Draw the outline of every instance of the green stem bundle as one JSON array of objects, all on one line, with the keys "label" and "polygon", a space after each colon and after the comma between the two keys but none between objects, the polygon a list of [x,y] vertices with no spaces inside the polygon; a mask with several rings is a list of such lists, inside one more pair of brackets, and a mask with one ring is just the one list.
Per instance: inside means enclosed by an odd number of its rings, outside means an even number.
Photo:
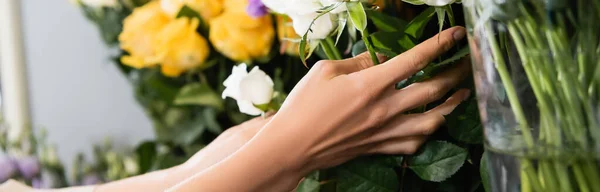
[{"label": "green stem bundle", "polygon": [[[575,9],[578,14],[575,20],[568,17],[572,10],[567,8],[549,12],[546,4],[540,1],[513,2],[519,14],[516,18],[503,20],[498,23],[487,21],[483,29],[495,67],[509,101],[526,148],[525,155],[519,158],[521,173],[521,191],[600,191],[600,175],[596,156],[593,151],[598,149],[600,138],[600,131],[596,116],[597,104],[599,100],[597,90],[599,79],[596,75],[600,68],[596,48],[599,39],[597,34],[598,24],[594,24],[591,19],[596,19],[600,14],[592,11],[599,8],[600,3],[595,0],[592,7],[584,7],[585,2],[579,0]],[[522,85],[515,86],[512,77],[505,58],[515,51],[519,58],[523,69],[537,102],[539,118],[539,132],[533,131],[535,123],[529,121],[518,94]],[[480,15],[486,5],[482,5],[476,9]],[[496,30],[499,24],[504,26],[506,30]]]}]

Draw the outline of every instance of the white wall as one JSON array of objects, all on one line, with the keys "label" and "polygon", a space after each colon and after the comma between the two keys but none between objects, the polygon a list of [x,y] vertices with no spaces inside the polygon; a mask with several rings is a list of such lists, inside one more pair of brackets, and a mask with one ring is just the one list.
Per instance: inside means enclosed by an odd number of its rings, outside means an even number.
[{"label": "white wall", "polygon": [[87,21],[78,9],[67,0],[22,0],[22,14],[25,48],[25,53],[28,75],[33,126],[47,128],[49,132],[49,141],[57,145],[61,160],[70,165],[77,152],[84,151],[90,154],[91,150],[91,144],[102,142],[105,137],[112,137],[117,144],[134,145],[143,140],[152,138],[153,134],[150,121],[145,115],[134,99],[132,89],[118,70],[109,60],[109,49],[105,47],[101,40],[96,27]]}]

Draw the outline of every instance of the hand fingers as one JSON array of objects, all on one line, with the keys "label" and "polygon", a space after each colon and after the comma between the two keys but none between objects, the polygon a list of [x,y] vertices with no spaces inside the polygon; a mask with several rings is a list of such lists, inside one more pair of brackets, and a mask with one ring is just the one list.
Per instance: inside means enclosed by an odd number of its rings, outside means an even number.
[{"label": "hand fingers", "polygon": [[461,89],[455,93],[450,97],[442,104],[432,109],[425,113],[433,113],[445,116],[448,115],[454,111],[454,109],[464,101],[465,101],[470,97],[471,93],[471,91],[467,89]]},{"label": "hand fingers", "polygon": [[414,154],[419,148],[427,139],[427,136],[414,136],[416,137],[399,138],[397,139],[384,141],[373,145],[367,153],[370,154]]},{"label": "hand fingers", "polygon": [[470,68],[470,64],[468,59],[463,59],[457,66],[446,71],[434,77],[423,82],[415,83],[401,90],[397,90],[390,88],[383,97],[380,103],[383,105],[388,106],[388,112],[387,117],[392,117],[399,113],[422,106],[437,100],[444,96],[447,92],[461,82],[469,74]]},{"label": "hand fingers", "polygon": [[[325,74],[327,74],[329,78],[335,77],[341,75],[348,74],[363,70],[372,67],[374,64],[369,53],[365,52],[361,54],[354,57],[342,60],[325,60],[321,61],[316,65],[321,65],[322,70],[326,70]],[[385,62],[388,58],[383,55],[378,54],[377,57],[380,62]],[[324,67],[323,65],[328,65]]]},{"label": "hand fingers", "polygon": [[470,93],[469,89],[462,89],[455,93],[442,104],[422,114],[416,114],[402,115],[388,122],[376,133],[363,141],[362,145],[367,145],[371,143],[375,143],[390,140],[396,140],[400,138],[431,135],[442,125],[446,122],[444,116],[450,114],[458,105],[469,97]]},{"label": "hand fingers", "polygon": [[356,74],[363,77],[367,83],[373,85],[374,91],[381,90],[414,74],[445,52],[452,48],[458,40],[460,40],[465,37],[466,32],[463,27],[454,27],[444,31],[420,44],[400,55],[391,59],[383,64],[373,67],[368,70],[364,70],[357,73]]}]

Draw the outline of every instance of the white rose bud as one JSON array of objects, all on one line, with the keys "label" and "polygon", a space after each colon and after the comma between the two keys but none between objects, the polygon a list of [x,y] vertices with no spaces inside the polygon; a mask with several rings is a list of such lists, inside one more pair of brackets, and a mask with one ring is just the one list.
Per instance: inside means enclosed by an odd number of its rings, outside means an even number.
[{"label": "white rose bud", "polygon": [[229,97],[235,99],[237,102],[240,112],[251,115],[260,115],[265,112],[255,106],[269,104],[273,96],[273,88],[274,84],[272,80],[264,71],[260,70],[258,66],[254,67],[248,74],[246,64],[242,64],[233,67],[232,74],[224,81],[225,89],[222,94],[223,98]]},{"label": "white rose bud", "polygon": [[315,12],[310,14],[300,15],[294,15],[290,17],[293,21],[293,27],[295,31],[299,36],[303,36],[304,34],[308,32],[307,39],[318,40],[327,38],[336,27],[337,23],[335,20],[337,18],[336,15],[329,13],[325,14],[318,18],[313,22],[313,21],[319,14]]}]

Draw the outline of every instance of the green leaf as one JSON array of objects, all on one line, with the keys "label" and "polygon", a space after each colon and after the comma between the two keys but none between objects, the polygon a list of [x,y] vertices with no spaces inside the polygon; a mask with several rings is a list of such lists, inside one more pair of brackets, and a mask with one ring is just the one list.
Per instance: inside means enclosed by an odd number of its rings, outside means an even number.
[{"label": "green leaf", "polygon": [[407,28],[408,22],[398,18],[390,16],[381,12],[369,9],[367,9],[366,12],[368,16],[368,17],[376,27],[380,30],[386,32],[403,31]]},{"label": "green leaf", "polygon": [[382,32],[378,32],[371,34],[371,40],[376,51],[377,52],[382,53],[389,57],[393,57],[405,51],[406,51],[400,44],[398,41],[399,37],[405,36],[406,35],[402,32],[386,32],[380,31]]},{"label": "green leaf", "polygon": [[354,57],[362,53],[367,51],[367,49],[365,43],[361,40],[359,41],[358,41],[353,45],[352,49],[352,53],[353,57]]},{"label": "green leaf", "polygon": [[194,18],[199,20],[199,27],[201,30],[202,28],[201,33],[203,36],[208,36],[208,26],[203,19],[200,14],[193,9],[189,7],[186,5],[184,5],[180,10],[176,16],[176,18],[186,17],[190,18]]},{"label": "green leaf", "polygon": [[483,141],[483,130],[479,114],[477,103],[475,99],[471,99],[462,103],[450,114],[446,116],[446,125],[448,128],[449,135],[460,141],[470,144],[481,144]]},{"label": "green leaf", "polygon": [[337,35],[335,43],[335,45],[337,45],[343,33],[347,23],[347,19],[346,15],[340,15],[338,19],[338,26],[336,30],[337,31]]},{"label": "green leaf", "polygon": [[468,154],[467,150],[450,143],[443,141],[429,141],[423,146],[417,154],[409,158],[408,163],[409,168],[415,172],[419,177],[427,181],[440,182],[450,177],[458,171],[464,163]]},{"label": "green leaf", "polygon": [[351,2],[347,2],[346,5],[350,18],[352,21],[356,29],[362,32],[366,29],[367,25],[367,17],[363,6],[361,2],[357,1],[353,1]]},{"label": "green leaf", "polygon": [[203,122],[206,126],[207,130],[212,133],[217,134],[217,135],[222,133],[223,132],[223,128],[221,126],[217,121],[217,112],[215,109],[209,108],[205,108],[203,112]]},{"label": "green leaf", "polygon": [[487,153],[489,152],[484,152],[484,153],[482,156],[480,163],[480,171],[481,181],[483,185],[486,192],[491,192],[489,173],[488,166],[488,157]]},{"label": "green leaf", "polygon": [[401,0],[404,2],[415,5],[422,5],[426,3],[422,2],[422,0]]},{"label": "green leaf", "polygon": [[208,84],[204,83],[191,83],[182,88],[177,94],[174,101],[174,104],[179,105],[199,105],[213,107],[220,110],[224,109],[223,99],[216,93],[213,90]]},{"label": "green leaf", "polygon": [[438,18],[438,22],[439,30],[438,32],[440,32],[442,31],[445,20],[446,13],[446,9],[443,7],[435,7],[435,11]]},{"label": "green leaf", "polygon": [[466,46],[462,48],[451,57],[439,63],[435,64],[432,64],[438,67],[440,67],[449,64],[453,63],[461,59],[469,54],[470,54],[470,50],[468,46]]},{"label": "green leaf", "polygon": [[429,8],[422,12],[410,22],[406,28],[405,33],[414,38],[415,39],[420,39],[427,24],[428,23],[435,12],[435,8],[433,7],[429,7]]},{"label": "green leaf", "polygon": [[358,158],[337,167],[335,169],[337,181],[337,191],[352,192],[363,192],[367,191],[372,192],[395,192],[399,190],[398,176],[397,176],[393,167],[380,163],[373,162],[371,158]]},{"label": "green leaf", "polygon": [[304,178],[301,183],[297,186],[296,192],[320,192],[320,187],[321,185],[319,181],[319,171],[316,171],[312,173]]},{"label": "green leaf", "polygon": [[182,146],[186,146],[191,144],[198,138],[203,134],[206,129],[206,125],[204,123],[205,118],[196,118],[196,119],[189,121],[186,122],[175,130],[175,134],[172,142],[173,142]]},{"label": "green leaf", "polygon": [[136,155],[137,155],[139,168],[140,173],[145,173],[149,171],[152,167],[156,158],[157,153],[156,150],[156,143],[151,141],[146,141],[148,142],[144,142],[137,147],[135,151]]}]

